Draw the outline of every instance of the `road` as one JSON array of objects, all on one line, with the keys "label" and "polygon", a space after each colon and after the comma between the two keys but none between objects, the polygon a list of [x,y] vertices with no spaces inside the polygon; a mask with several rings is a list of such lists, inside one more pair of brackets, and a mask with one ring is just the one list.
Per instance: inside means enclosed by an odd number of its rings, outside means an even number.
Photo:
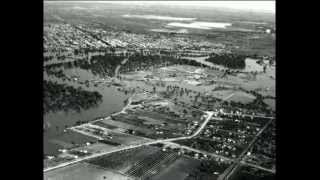
[{"label": "road", "polygon": [[[262,116],[256,115],[244,114],[240,114],[242,115],[237,115],[239,116],[252,117],[259,118],[274,119],[275,119],[275,117],[269,116]],[[220,114],[227,115],[236,115],[238,114],[228,113],[222,113]]]},{"label": "road", "polygon": [[[242,161],[244,157],[247,152],[255,142],[258,138],[271,123],[273,119],[270,119],[261,130],[257,133],[253,139],[249,144],[243,151],[239,156],[235,162],[224,172],[222,176],[219,177],[219,180],[221,179],[224,180],[224,179],[228,180],[240,166]],[[263,167],[259,167],[260,170]],[[250,163],[244,163],[247,164],[249,165],[249,164]],[[251,167],[253,165],[251,164],[250,164]],[[268,171],[270,171],[269,169]]]},{"label": "road", "polygon": [[249,163],[242,161],[239,163],[249,166],[262,170],[269,172],[274,174],[275,172],[275,170],[273,169],[268,169],[261,166],[255,164]]},{"label": "road", "polygon": [[[156,140],[142,143],[135,145],[127,145],[114,150],[103,152],[91,155],[60,164],[56,166],[47,168],[43,170],[45,172],[71,165],[80,162],[101,156],[121,151],[137,148],[144,146],[160,143],[166,143],[181,140],[190,139],[195,137],[200,134],[200,133],[211,119],[221,120],[221,118],[215,118],[212,116],[216,113],[211,111],[206,111],[206,118],[198,129],[192,135],[175,138],[165,139]],[[224,174],[227,176],[227,177],[231,175],[240,164],[246,164],[250,166],[254,166],[260,169],[273,172],[272,171],[272,170],[261,167],[257,165],[242,162],[242,159],[245,154],[248,150],[254,143],[256,140],[271,122],[274,118],[275,117],[265,117],[263,118],[268,118],[270,119],[268,123],[261,129],[243,152],[235,162],[234,164],[230,166],[230,170],[226,171],[231,173]],[[115,115],[120,113],[124,113],[127,109],[133,107],[131,104],[132,101],[130,97],[128,100],[128,104],[119,112],[114,114]],[[208,152],[204,152],[200,150],[195,149],[185,146],[183,146],[179,145],[183,148],[191,150],[199,153],[208,154]],[[235,161],[229,158],[212,153],[209,153],[209,155],[227,160]],[[90,124],[95,121],[91,121],[91,122],[86,124]],[[96,121],[102,121],[101,120],[101,119],[97,120]],[[248,116],[252,116],[253,115],[246,115]],[[138,105],[133,105],[136,106],[140,106]],[[259,116],[257,117],[261,117],[263,116]]]},{"label": "road", "polygon": [[206,114],[207,112],[207,118],[205,120],[194,134],[189,137],[190,138],[192,138],[198,135],[204,127],[205,127],[212,117],[214,113],[214,112],[207,111]]},{"label": "road", "polygon": [[187,146],[171,142],[169,143],[167,143],[167,144],[175,146],[180,148],[189,150],[195,152],[208,155],[214,157],[226,160],[227,161],[234,161],[234,160],[224,156],[213,153],[212,153],[205,151],[197,149]]},{"label": "road", "polygon": [[137,145],[131,145],[123,147],[118,149],[105,152],[103,152],[91,155],[77,159],[73,160],[68,162],[62,163],[56,166],[47,168],[43,170],[43,172],[47,172],[52,170],[60,168],[74,164],[80,162],[94,158],[112,153],[118,152],[120,151],[127,150],[144,146],[160,143],[170,142],[175,141],[189,139],[194,137],[198,135],[211,119],[214,113],[209,111],[210,112],[205,112],[207,113],[207,117],[206,119],[201,125],[195,133],[189,136],[180,137],[176,138],[165,139],[157,140],[149,142],[142,143]]},{"label": "road", "polygon": [[235,95],[233,92],[232,94],[231,94],[223,99],[223,101],[225,101],[229,99]]}]

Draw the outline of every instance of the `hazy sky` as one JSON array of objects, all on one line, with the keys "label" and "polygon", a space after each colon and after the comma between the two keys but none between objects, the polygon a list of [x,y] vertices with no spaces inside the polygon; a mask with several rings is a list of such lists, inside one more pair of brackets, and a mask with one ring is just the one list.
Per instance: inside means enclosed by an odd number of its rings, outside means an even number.
[{"label": "hazy sky", "polygon": [[117,1],[108,1],[114,3],[135,4],[152,5],[156,4],[173,5],[184,6],[213,7],[220,7],[233,9],[244,10],[249,10],[253,11],[264,12],[275,13],[275,1]]}]

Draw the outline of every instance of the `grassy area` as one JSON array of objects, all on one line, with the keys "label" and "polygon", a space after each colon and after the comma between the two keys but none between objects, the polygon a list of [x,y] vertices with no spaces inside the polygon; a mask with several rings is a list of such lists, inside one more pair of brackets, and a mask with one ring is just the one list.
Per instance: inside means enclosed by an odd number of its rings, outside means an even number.
[{"label": "grassy area", "polygon": [[110,180],[131,180],[132,178],[123,175],[119,173],[94,166],[84,163],[79,163],[77,164],[58,169],[44,173],[44,180],[58,180],[62,179],[75,180],[99,180],[106,179],[103,177],[107,177]]}]

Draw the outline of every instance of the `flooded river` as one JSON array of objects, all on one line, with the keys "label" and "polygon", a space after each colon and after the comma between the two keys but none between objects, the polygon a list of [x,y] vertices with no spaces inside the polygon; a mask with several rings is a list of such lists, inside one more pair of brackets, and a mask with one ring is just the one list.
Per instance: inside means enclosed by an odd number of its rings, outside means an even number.
[{"label": "flooded river", "polygon": [[[62,143],[56,143],[64,139],[64,128],[76,125],[76,121],[89,121],[99,117],[105,117],[115,112],[121,111],[125,104],[125,100],[130,96],[118,90],[115,86],[100,85],[96,87],[92,85],[86,87],[84,84],[80,84],[76,81],[63,81],[60,79],[48,75],[44,72],[44,79],[54,81],[72,86],[76,88],[80,86],[84,89],[90,91],[98,91],[102,96],[102,102],[98,106],[90,108],[86,110],[82,110],[79,112],[70,111],[66,112],[62,111],[55,112],[51,112],[44,115],[44,125],[46,128],[44,132],[44,153],[53,155],[58,154],[58,150],[63,148]],[[82,81],[95,79],[99,79],[101,78],[93,74],[90,70],[86,70],[78,68],[72,68],[66,69],[62,68],[66,76],[76,76],[78,81]],[[74,135],[72,134],[76,140],[78,138],[83,138],[82,136]]]}]

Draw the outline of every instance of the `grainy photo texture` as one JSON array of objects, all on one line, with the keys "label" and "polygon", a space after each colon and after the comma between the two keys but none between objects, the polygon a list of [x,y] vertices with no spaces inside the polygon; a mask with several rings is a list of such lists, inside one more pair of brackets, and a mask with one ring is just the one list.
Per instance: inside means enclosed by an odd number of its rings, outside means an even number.
[{"label": "grainy photo texture", "polygon": [[94,1],[44,1],[43,40],[43,132],[44,145],[43,166],[44,180],[244,180],[275,179],[276,165],[275,129],[276,124],[275,89],[276,70],[275,49],[275,1]]}]

